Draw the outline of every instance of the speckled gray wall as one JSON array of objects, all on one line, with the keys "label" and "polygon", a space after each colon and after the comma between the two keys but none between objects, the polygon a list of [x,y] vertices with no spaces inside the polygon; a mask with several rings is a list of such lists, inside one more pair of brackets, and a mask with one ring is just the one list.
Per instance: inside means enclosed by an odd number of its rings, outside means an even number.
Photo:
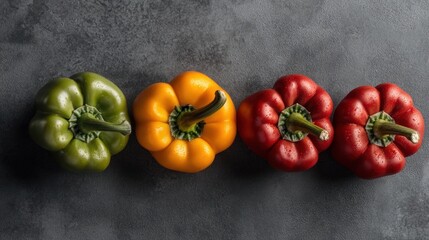
[{"label": "speckled gray wall", "polygon": [[114,157],[108,169],[102,174],[75,174],[64,171],[52,162],[51,156],[30,140],[27,134],[28,121],[34,113],[34,97],[37,90],[55,76],[68,76],[79,71],[92,71],[100,73],[112,80],[125,92],[129,106],[142,89],[155,82],[168,81],[184,70],[199,70],[209,75],[230,92],[236,106],[249,94],[272,85],[277,78],[285,74],[300,73],[308,75],[329,91],[336,105],[353,88],[366,84],[374,85],[387,81],[396,83],[413,95],[416,105],[428,120],[429,64],[429,1],[393,1],[279,0],[261,1],[233,0],[171,1],[35,0],[0,1],[0,131],[0,239],[429,239],[429,179],[428,144],[425,140],[419,152],[408,159],[406,168],[399,174],[372,181],[360,180],[332,160],[328,153],[323,153],[319,162],[313,169],[303,173],[284,173],[273,169],[262,159],[252,154],[238,137],[231,148],[218,155],[212,166],[199,174],[182,174],[163,169],[137,143],[133,134],[126,149]]}]

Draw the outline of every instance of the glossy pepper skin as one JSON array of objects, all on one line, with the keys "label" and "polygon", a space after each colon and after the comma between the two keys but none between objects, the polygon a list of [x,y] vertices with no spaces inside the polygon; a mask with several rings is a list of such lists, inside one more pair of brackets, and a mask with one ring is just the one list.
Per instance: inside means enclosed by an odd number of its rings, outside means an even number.
[{"label": "glossy pepper skin", "polygon": [[237,119],[238,131],[241,138],[252,151],[266,159],[274,167],[286,171],[303,171],[312,167],[317,163],[319,153],[327,149],[332,142],[333,128],[329,118],[333,110],[333,103],[329,94],[312,80],[304,75],[295,74],[282,77],[276,81],[273,88],[260,91],[244,99],[238,108]]},{"label": "glossy pepper skin", "polygon": [[169,83],[156,83],[143,90],[134,100],[133,111],[136,124],[136,136],[140,145],[149,151],[159,164],[168,169],[188,173],[199,172],[212,164],[216,154],[228,148],[233,142],[236,134],[235,107],[229,95],[214,81],[204,74],[192,71],[188,71],[177,76]]},{"label": "glossy pepper skin", "polygon": [[358,176],[365,179],[371,179],[393,174],[400,172],[404,167],[406,162],[405,157],[416,153],[422,143],[422,138],[424,134],[424,120],[422,115],[419,110],[415,108],[411,96],[395,84],[389,83],[384,83],[375,87],[369,86],[361,86],[351,91],[340,103],[334,113],[334,125],[336,133],[331,152],[334,159],[352,171]]},{"label": "glossy pepper skin", "polygon": [[84,72],[73,75],[69,78],[61,77],[49,82],[39,90],[36,96],[36,114],[31,120],[29,126],[29,133],[33,140],[42,147],[55,153],[56,157],[61,165],[70,170],[77,171],[92,171],[99,172],[105,170],[109,164],[111,156],[118,153],[126,147],[131,129],[127,109],[126,100],[120,89],[112,82],[100,75],[89,72]]}]

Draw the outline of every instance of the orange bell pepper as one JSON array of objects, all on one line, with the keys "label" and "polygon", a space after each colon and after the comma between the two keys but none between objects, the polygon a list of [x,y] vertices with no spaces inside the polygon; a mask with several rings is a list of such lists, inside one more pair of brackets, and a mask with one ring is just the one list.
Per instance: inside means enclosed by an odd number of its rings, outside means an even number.
[{"label": "orange bell pepper", "polygon": [[169,169],[189,173],[199,172],[212,164],[216,154],[226,149],[233,143],[236,134],[235,109],[233,102],[230,97],[220,86],[207,76],[201,73],[192,71],[180,74],[169,83],[156,83],[143,90],[136,98],[133,105],[133,111],[136,124],[136,134],[139,144],[150,152],[159,164]]}]

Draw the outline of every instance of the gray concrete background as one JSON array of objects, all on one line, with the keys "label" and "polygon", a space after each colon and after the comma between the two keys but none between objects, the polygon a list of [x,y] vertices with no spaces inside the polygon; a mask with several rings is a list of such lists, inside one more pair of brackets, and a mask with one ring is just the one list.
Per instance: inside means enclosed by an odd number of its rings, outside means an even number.
[{"label": "gray concrete background", "polygon": [[0,239],[429,239],[429,168],[427,135],[419,152],[408,159],[406,168],[400,174],[371,181],[360,180],[332,160],[328,153],[322,154],[320,161],[313,169],[302,173],[285,173],[274,170],[262,159],[253,155],[238,138],[228,150],[218,155],[213,165],[199,174],[181,174],[164,169],[155,163],[148,152],[139,147],[133,134],[126,149],[114,157],[109,168],[102,174],[75,174],[64,171],[51,161],[50,155],[30,140],[27,134],[27,125],[34,112],[34,98],[36,91],[52,78],[82,71],[98,72],[115,82],[125,93],[129,106],[140,91],[152,83],[169,80],[182,71],[197,70],[209,75],[230,92],[236,106],[249,94],[271,86],[278,77],[292,73],[302,73],[308,75],[329,91],[336,105],[353,88],[366,84],[374,85],[388,81],[396,83],[411,93],[417,106],[428,120],[429,64],[429,1],[372,1],[368,0],[348,1],[326,0],[262,1],[252,0],[153,1],[53,0],[0,0],[0,122],[1,130],[0,155]]}]

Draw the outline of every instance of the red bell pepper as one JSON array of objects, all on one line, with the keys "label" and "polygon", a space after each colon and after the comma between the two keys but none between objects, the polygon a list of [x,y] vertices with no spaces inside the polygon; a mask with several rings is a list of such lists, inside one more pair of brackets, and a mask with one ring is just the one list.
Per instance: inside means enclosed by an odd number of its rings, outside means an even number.
[{"label": "red bell pepper", "polygon": [[352,171],[358,176],[362,178],[369,179],[376,178],[397,173],[403,169],[405,165],[405,157],[416,153],[422,143],[422,138],[424,134],[424,120],[422,115],[419,110],[415,108],[411,96],[396,85],[391,83],[384,83],[375,87],[369,86],[361,86],[351,91],[340,103],[334,113],[334,125],[336,133],[332,147],[332,155],[334,159]]},{"label": "red bell pepper", "polygon": [[319,152],[326,150],[331,144],[333,137],[333,128],[329,118],[333,110],[333,103],[329,94],[312,80],[304,75],[291,75],[282,77],[276,81],[273,88],[260,91],[246,98],[240,105],[238,109],[237,120],[238,133],[243,141],[252,151],[266,159],[274,167],[286,171],[301,171],[309,169],[317,163]]}]

